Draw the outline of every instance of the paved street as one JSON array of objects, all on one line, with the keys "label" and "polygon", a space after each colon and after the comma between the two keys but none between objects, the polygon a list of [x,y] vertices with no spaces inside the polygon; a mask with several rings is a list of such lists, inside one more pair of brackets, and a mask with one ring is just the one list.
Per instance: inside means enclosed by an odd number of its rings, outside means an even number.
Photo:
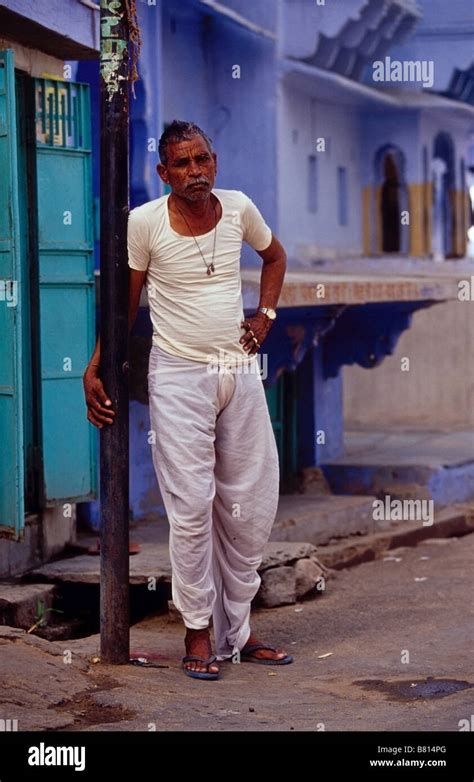
[{"label": "paved street", "polygon": [[[294,653],[295,664],[284,667],[221,663],[222,677],[218,682],[196,681],[185,676],[180,669],[183,629],[163,616],[149,618],[132,629],[132,649],[159,655],[156,662],[166,668],[112,667],[84,662],[99,651],[98,636],[52,644],[14,630],[14,643],[1,635],[0,676],[7,688],[2,694],[5,717],[19,719],[19,729],[135,730],[247,730],[459,731],[459,720],[470,720],[474,712],[474,691],[470,688],[441,697],[415,699],[417,682],[433,676],[474,684],[473,649],[474,534],[462,538],[419,543],[418,547],[389,552],[391,559],[372,562],[336,574],[322,597],[299,605],[256,612],[253,625],[259,635]],[[389,687],[390,683],[407,683],[406,694]],[[71,649],[72,664],[63,663]]]}]

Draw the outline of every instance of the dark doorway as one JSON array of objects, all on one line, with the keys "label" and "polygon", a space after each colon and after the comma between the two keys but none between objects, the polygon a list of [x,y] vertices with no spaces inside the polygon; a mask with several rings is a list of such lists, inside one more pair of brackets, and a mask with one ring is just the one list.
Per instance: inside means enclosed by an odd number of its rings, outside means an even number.
[{"label": "dark doorway", "polygon": [[454,205],[455,195],[455,153],[453,140],[448,133],[441,132],[436,135],[433,147],[433,158],[441,168],[439,173],[434,182],[433,224],[434,244],[435,251],[447,258],[456,257],[455,241],[456,225],[456,217]]},{"label": "dark doorway", "polygon": [[400,182],[398,170],[393,156],[390,153],[385,156],[384,163],[384,181],[382,187],[382,196],[381,200],[382,216],[382,249],[384,253],[400,252],[400,222],[401,218],[400,201]]},{"label": "dark doorway", "polygon": [[409,199],[405,176],[405,155],[399,147],[391,143],[387,143],[378,149],[374,158],[375,195],[373,205],[373,212],[374,226],[372,236],[372,249],[375,254],[391,254],[395,253],[408,254],[410,246]]}]

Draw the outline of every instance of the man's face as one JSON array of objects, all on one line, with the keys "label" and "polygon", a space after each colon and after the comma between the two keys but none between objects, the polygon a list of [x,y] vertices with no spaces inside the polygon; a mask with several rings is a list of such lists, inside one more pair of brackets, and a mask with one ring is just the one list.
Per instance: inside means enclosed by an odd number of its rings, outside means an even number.
[{"label": "man's face", "polygon": [[196,135],[192,139],[168,144],[167,148],[168,160],[166,165],[158,164],[157,170],[162,180],[171,187],[173,193],[192,202],[207,199],[214,185],[216,174],[216,155],[210,151],[206,142],[200,135]]}]

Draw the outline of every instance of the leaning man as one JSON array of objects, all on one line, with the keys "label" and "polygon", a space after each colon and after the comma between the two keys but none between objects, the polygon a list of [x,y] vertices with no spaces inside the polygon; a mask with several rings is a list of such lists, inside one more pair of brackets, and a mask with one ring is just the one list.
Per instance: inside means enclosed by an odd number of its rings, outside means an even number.
[{"label": "leaning man", "polygon": [[[128,252],[130,272],[129,327],[135,322],[142,286],[146,285],[153,329],[148,375],[153,462],[170,526],[170,549],[173,600],[186,626],[184,671],[195,678],[218,679],[218,661],[230,659],[269,665],[292,663],[293,657],[259,640],[250,629],[250,607],[261,581],[257,571],[277,512],[279,488],[278,454],[259,367],[257,354],[272,326],[286,268],[286,254],[253,202],[242,191],[214,189],[218,161],[209,138],[195,123],[175,121],[164,132],[159,143],[160,163],[156,170],[171,192],[131,210],[128,223]],[[84,376],[89,421],[100,428],[113,422],[115,413],[100,379],[100,338]],[[242,241],[246,242],[263,258],[259,310],[251,317],[244,319],[241,289],[240,260]],[[213,656],[209,631],[212,617],[216,652]]]}]

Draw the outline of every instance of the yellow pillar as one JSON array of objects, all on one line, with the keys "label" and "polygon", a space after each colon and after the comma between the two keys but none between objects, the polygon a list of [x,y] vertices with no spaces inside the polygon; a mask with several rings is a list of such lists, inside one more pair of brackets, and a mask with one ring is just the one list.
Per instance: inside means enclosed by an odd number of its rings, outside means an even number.
[{"label": "yellow pillar", "polygon": [[408,186],[410,223],[409,255],[416,257],[423,257],[425,254],[424,218],[425,198],[425,188],[424,184],[413,183]]}]

